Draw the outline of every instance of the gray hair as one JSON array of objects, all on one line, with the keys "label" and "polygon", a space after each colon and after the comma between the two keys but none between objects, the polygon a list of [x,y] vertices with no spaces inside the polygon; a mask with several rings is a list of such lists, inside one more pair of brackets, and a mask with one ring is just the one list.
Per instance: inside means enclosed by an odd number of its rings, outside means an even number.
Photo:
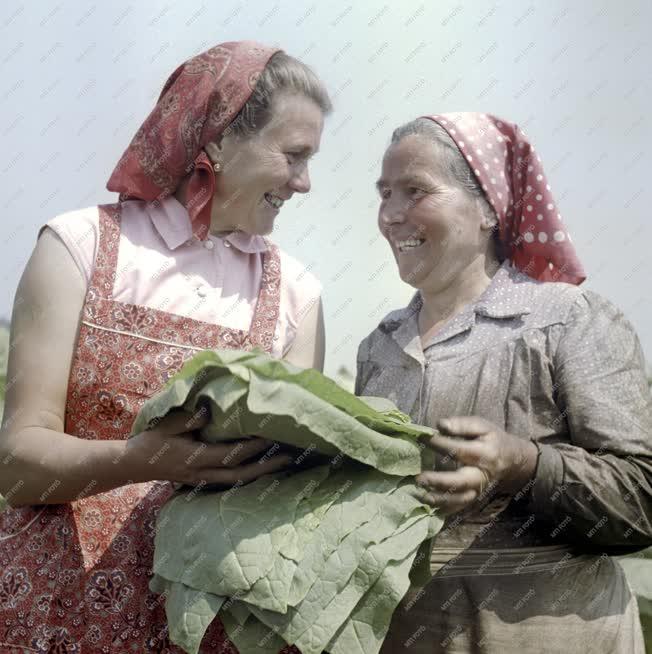
[{"label": "gray hair", "polygon": [[427,118],[417,118],[395,129],[392,134],[391,143],[396,144],[405,137],[411,135],[419,135],[429,138],[439,147],[440,161],[455,183],[468,194],[479,201],[482,212],[494,227],[492,231],[497,255],[501,261],[505,258],[503,248],[499,238],[497,214],[488,199],[480,183],[453,139],[441,125]]},{"label": "gray hair", "polygon": [[324,85],[311,68],[297,59],[283,52],[276,52],[270,59],[257,81],[251,96],[233,120],[226,130],[237,137],[246,139],[252,136],[268,124],[273,113],[273,101],[280,93],[285,92],[300,94],[314,101],[325,115],[331,114],[333,108],[329,95]]}]

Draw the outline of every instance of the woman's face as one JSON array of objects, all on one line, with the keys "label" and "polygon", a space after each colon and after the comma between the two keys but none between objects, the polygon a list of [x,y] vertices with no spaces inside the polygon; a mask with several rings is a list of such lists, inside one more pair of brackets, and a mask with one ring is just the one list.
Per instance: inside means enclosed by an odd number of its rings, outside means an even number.
[{"label": "woman's face", "polygon": [[425,291],[436,292],[443,290],[476,258],[486,253],[488,232],[492,227],[482,212],[479,201],[458,185],[440,162],[440,146],[422,135],[408,135],[387,149],[383,160],[381,177],[377,183],[380,200],[378,222],[381,233],[388,240],[397,263],[401,279],[414,287]]},{"label": "woman's face", "polygon": [[211,159],[221,161],[222,169],[216,176],[216,185],[211,231],[231,231],[235,229],[251,234],[265,235],[272,232],[274,221],[284,202],[290,199],[295,192],[306,193],[310,190],[310,180],[308,170],[308,159],[318,151],[323,127],[323,115],[318,105],[312,100],[302,95],[292,94],[281,94],[274,99],[272,117],[266,126],[250,138],[242,140],[228,134],[223,138],[220,147],[213,143],[207,144],[206,149]]}]

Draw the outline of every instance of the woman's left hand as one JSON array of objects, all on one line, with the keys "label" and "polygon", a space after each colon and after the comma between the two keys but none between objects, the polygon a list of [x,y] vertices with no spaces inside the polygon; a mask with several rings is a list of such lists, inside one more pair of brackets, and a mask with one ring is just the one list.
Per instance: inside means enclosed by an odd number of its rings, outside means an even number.
[{"label": "woman's left hand", "polygon": [[449,515],[463,510],[477,500],[486,498],[490,493],[513,494],[520,490],[534,475],[538,455],[537,447],[531,442],[508,433],[489,421],[476,416],[461,416],[440,420],[436,425],[440,434],[422,438],[423,443],[440,454],[452,456],[461,466],[455,471],[425,471],[416,476],[416,483],[425,489],[423,501],[438,509],[440,514]]}]

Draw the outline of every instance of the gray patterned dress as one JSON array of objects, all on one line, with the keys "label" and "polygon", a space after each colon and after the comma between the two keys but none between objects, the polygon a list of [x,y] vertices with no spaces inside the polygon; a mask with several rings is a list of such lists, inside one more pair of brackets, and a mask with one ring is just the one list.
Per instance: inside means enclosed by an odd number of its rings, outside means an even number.
[{"label": "gray patterned dress", "polygon": [[436,539],[431,560],[432,580],[423,588],[412,588],[397,610],[381,654],[409,651],[417,654],[542,652],[549,653],[607,652],[637,654],[644,650],[636,603],[619,564],[609,556],[652,544],[652,405],[640,343],[629,322],[611,303],[590,291],[569,284],[534,281],[505,262],[482,295],[451,320],[422,349],[417,322],[421,300],[418,292],[406,308],[390,313],[359,346],[356,393],[390,398],[416,422],[434,426],[440,417],[478,415],[517,436],[538,442],[541,452],[534,478],[515,498],[496,496],[451,518]]}]

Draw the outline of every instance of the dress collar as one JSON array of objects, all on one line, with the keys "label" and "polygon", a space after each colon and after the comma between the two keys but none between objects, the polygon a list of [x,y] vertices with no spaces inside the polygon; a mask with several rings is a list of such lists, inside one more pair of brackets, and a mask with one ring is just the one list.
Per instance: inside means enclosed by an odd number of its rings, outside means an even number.
[{"label": "dress collar", "polygon": [[[169,249],[174,250],[194,238],[190,218],[186,207],[171,195],[160,201],[145,202],[145,208],[155,228]],[[269,248],[268,242],[263,236],[247,234],[243,232],[237,231],[224,236],[217,236],[210,234],[206,237],[212,240],[224,240],[241,252],[250,253],[266,252]]]},{"label": "dress collar", "polygon": [[[537,282],[512,266],[509,261],[505,261],[496,272],[489,285],[475,301],[468,304],[438,331],[429,342],[427,346],[446,340],[473,327],[477,315],[495,319],[503,319],[519,317],[531,313],[532,283],[537,284],[542,282]],[[422,304],[421,294],[418,290],[405,308],[392,312],[380,322],[379,329],[391,335],[403,349],[409,347],[416,349],[414,340],[418,335],[418,314]]]}]

